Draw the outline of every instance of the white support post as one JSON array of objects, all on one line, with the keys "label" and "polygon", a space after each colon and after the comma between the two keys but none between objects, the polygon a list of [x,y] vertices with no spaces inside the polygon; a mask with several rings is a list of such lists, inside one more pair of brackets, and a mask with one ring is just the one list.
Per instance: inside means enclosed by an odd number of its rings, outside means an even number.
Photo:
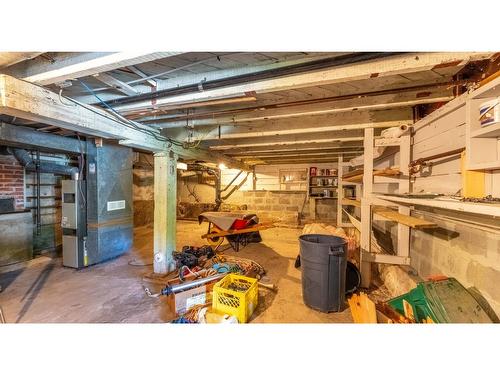
[{"label": "white support post", "polygon": [[[398,194],[410,193],[410,187],[409,164],[411,160],[411,136],[409,130],[407,133],[401,136],[400,151],[400,170],[401,174],[399,181],[399,187]],[[409,257],[410,249],[410,227],[398,223],[397,255],[401,257]],[[410,216],[410,208],[406,206],[400,205],[398,210],[401,214]]]},{"label": "white support post", "polygon": [[371,199],[373,188],[373,159],[374,137],[374,128],[367,128],[364,132],[364,156],[363,189],[363,194],[361,200],[361,252],[360,257],[361,263],[360,272],[361,270],[362,287],[369,288],[371,281],[371,266],[370,259],[364,255],[364,252],[371,253],[371,236],[372,226],[371,203]]},{"label": "white support post", "polygon": [[343,225],[343,208],[342,203],[344,196],[342,178],[343,180],[343,155],[341,154],[338,159],[337,186],[337,227],[342,227]]},{"label": "white support post", "polygon": [[155,202],[154,213],[154,273],[161,274],[165,274],[175,269],[175,265],[172,254],[176,247],[176,232],[177,178],[177,155],[171,152],[158,153],[154,155],[154,198]]}]

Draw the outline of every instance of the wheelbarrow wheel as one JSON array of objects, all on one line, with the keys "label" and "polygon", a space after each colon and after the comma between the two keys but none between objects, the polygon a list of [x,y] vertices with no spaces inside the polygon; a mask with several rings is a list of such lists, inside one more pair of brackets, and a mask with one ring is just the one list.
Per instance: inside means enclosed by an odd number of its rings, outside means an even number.
[{"label": "wheelbarrow wheel", "polygon": [[[214,237],[206,238],[207,243],[214,248],[217,248],[222,244],[224,240],[224,236],[219,236],[221,237]],[[218,231],[217,230],[213,230],[209,232],[211,233],[209,234],[218,233]]]}]

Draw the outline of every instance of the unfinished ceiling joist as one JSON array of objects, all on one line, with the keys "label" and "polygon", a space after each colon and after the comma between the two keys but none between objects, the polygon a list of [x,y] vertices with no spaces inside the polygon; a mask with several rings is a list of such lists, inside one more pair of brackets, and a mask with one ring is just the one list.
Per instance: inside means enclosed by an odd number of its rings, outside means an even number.
[{"label": "unfinished ceiling joist", "polygon": [[[213,99],[248,92],[265,93],[345,82],[387,76],[397,75],[429,70],[445,65],[463,66],[470,61],[489,58],[493,53],[463,53],[412,53],[397,55],[361,62],[281,77],[252,82],[209,90],[160,98],[156,102],[156,106],[169,105],[180,102],[184,102]],[[114,108],[124,113],[151,107],[151,100],[145,100],[134,103],[119,105]]]},{"label": "unfinished ceiling joist", "polygon": [[0,53],[0,68],[5,68],[7,67],[23,61],[26,60],[34,58],[42,54],[41,52],[4,52]]},{"label": "unfinished ceiling joist", "polygon": [[[368,112],[354,112],[316,116],[298,121],[291,119],[272,120],[268,122],[253,123],[249,126],[201,127],[196,130],[202,134],[203,144],[214,141],[221,143],[224,140],[248,138],[257,138],[283,136],[295,136],[302,135],[307,139],[311,137],[313,133],[324,133],[328,138],[341,137],[349,137],[362,134],[361,130],[367,128],[387,128],[412,124],[412,112],[410,108],[402,108],[392,110]],[[186,128],[166,129],[166,134],[173,138],[181,140],[187,135]]]},{"label": "unfinished ceiling joist", "polygon": [[95,75],[94,74],[94,78],[119,91],[125,94],[126,95],[134,95],[138,93],[138,91],[131,86],[126,83],[121,81],[118,79],[107,73],[99,73]]},{"label": "unfinished ceiling joist", "polygon": [[96,74],[128,66],[147,62],[181,54],[180,52],[164,52],[148,53],[126,52],[90,52],[88,53],[58,53],[53,56],[53,61],[41,58],[37,58],[26,62],[7,71],[5,73],[21,78],[27,81],[45,85],[53,84],[67,80],[79,78]]},{"label": "unfinished ceiling joist", "polygon": [[249,168],[246,164],[218,153],[198,148],[191,149],[169,143],[163,140],[157,130],[144,126],[132,127],[118,121],[105,111],[101,109],[86,105],[79,105],[44,88],[28,82],[6,75],[0,75],[0,113],[40,123],[56,126],[86,135],[119,140],[128,146],[153,152],[160,152],[170,150],[184,158],[197,160],[212,161],[216,163],[224,162],[228,166],[245,170]]}]

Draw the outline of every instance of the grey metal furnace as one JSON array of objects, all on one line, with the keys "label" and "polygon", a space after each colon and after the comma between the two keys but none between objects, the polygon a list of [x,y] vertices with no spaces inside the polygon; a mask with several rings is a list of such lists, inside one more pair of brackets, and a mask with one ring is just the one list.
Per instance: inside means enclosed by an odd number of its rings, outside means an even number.
[{"label": "grey metal furnace", "polygon": [[[133,206],[132,189],[133,185],[132,172],[132,149],[125,147],[107,144],[97,147],[92,139],[86,142],[86,161],[83,173],[86,179],[79,184],[76,180],[64,181],[62,186],[63,198],[63,265],[75,268],[80,268],[99,263],[116,257],[128,251],[133,243]],[[82,217],[71,233],[68,232],[70,228],[64,229],[65,222],[70,223],[70,218],[75,216]],[[76,202],[72,207],[70,201],[66,202],[64,194],[74,194]],[[82,186],[85,191],[84,197],[78,193]],[[79,216],[84,209],[85,215]]]}]

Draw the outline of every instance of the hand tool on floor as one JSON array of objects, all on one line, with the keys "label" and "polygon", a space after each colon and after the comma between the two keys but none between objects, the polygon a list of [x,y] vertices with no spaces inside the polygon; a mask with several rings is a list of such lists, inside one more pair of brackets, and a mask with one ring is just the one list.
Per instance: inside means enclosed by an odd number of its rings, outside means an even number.
[{"label": "hand tool on floor", "polygon": [[275,284],[271,284],[263,283],[259,281],[258,284],[258,285],[262,287],[270,290],[274,292],[277,292],[278,290],[277,286]]},{"label": "hand tool on floor", "polygon": [[227,274],[222,273],[203,278],[197,279],[187,283],[177,284],[172,286],[168,285],[159,292],[161,293],[152,294],[149,289],[150,288],[145,288],[145,292],[151,297],[158,297],[161,295],[169,295],[181,292],[198,286],[203,285],[208,283],[222,278]]}]

